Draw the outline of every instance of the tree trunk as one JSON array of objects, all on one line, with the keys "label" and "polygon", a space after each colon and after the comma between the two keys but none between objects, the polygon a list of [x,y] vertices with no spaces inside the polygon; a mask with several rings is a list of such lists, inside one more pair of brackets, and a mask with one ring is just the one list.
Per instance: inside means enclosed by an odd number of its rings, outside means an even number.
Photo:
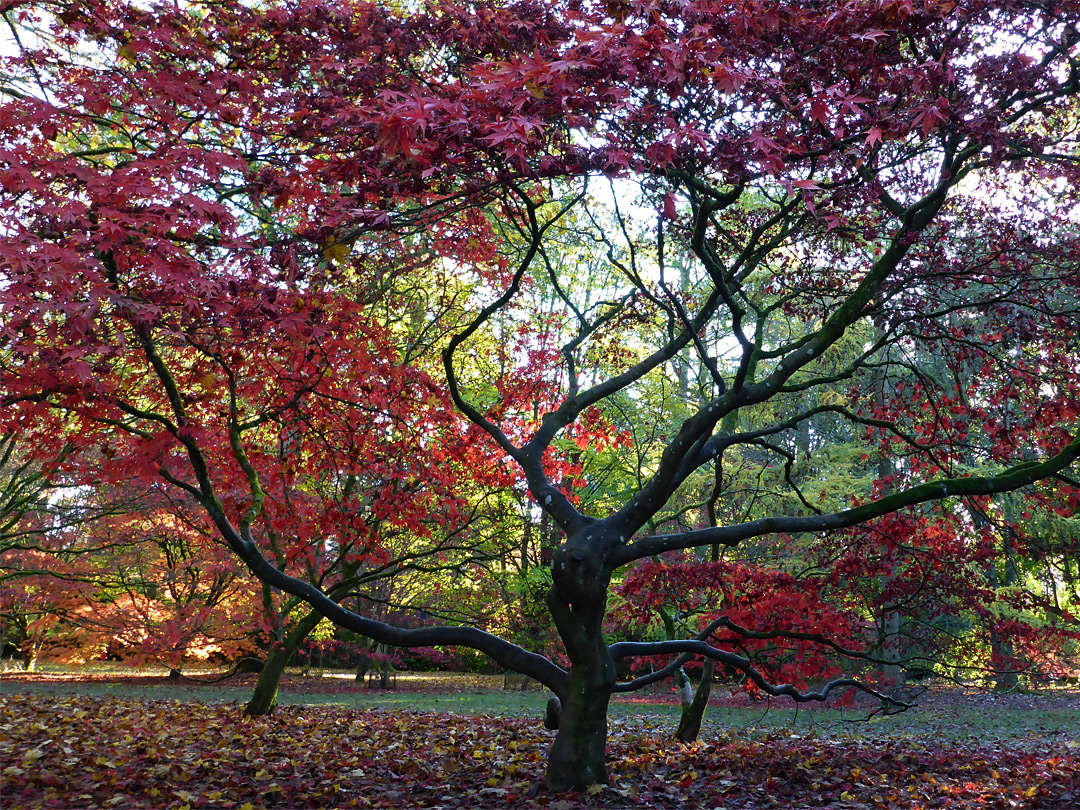
[{"label": "tree trunk", "polygon": [[688,744],[696,741],[699,735],[704,714],[708,704],[715,667],[715,661],[711,658],[704,661],[701,681],[691,702],[684,702],[679,725],[676,731],[676,739]]},{"label": "tree trunk", "polygon": [[[880,619],[881,641],[881,656],[887,662],[883,667],[883,676],[888,687],[895,690],[902,690],[906,682],[905,672],[901,663],[905,655],[902,631],[903,617],[898,608],[892,607],[883,610]],[[891,479],[896,473],[896,467],[891,458],[880,458],[877,465],[878,479]],[[900,565],[890,552],[891,566],[882,589],[887,589],[900,573]],[[893,494],[894,488],[892,483],[883,484],[881,491],[884,497]]]},{"label": "tree trunk", "polygon": [[262,716],[270,713],[276,705],[276,699],[280,680],[291,657],[291,653],[286,652],[284,644],[275,643],[271,647],[249,703],[245,706],[245,714],[252,716]]},{"label": "tree trunk", "polygon": [[373,646],[373,651],[377,657],[370,669],[368,683],[369,688],[374,685],[383,690],[390,688],[393,668],[387,654],[387,645],[377,644]]},{"label": "tree trunk", "polygon": [[614,663],[609,667],[575,664],[571,670],[568,689],[561,702],[557,735],[549,754],[545,782],[554,791],[582,790],[593,784],[607,784],[608,778],[605,760],[608,704],[614,682]]},{"label": "tree trunk", "polygon": [[902,655],[901,614],[896,610],[889,610],[884,613],[881,623],[883,640],[882,656],[888,663],[883,666],[883,673],[885,680],[889,687],[899,689],[905,686],[905,673],[900,664]]},{"label": "tree trunk", "polygon": [[[995,622],[991,620],[989,630],[991,649],[991,660],[994,671],[994,691],[1005,692],[1018,690],[1020,684],[1014,648],[1007,638],[1004,638]],[[1003,570],[999,573],[996,559],[989,561],[987,572],[988,581],[995,590],[1014,586],[1018,579],[1018,571],[1010,542],[1009,530],[1007,530],[1001,542],[1005,559]],[[1011,501],[1006,499],[1004,506],[1005,519],[1009,525],[1012,521]]]},{"label": "tree trunk", "polygon": [[991,644],[991,659],[995,667],[993,691],[998,692],[1011,692],[1020,689],[1019,674],[1016,669],[1014,649],[1010,643],[1003,639],[996,628],[991,628],[990,636]]},{"label": "tree trunk", "polygon": [[547,602],[571,662],[567,688],[559,696],[561,703],[557,734],[549,755],[545,782],[551,790],[562,792],[608,782],[605,758],[608,703],[617,678],[615,665],[603,636],[603,624],[610,573],[599,549],[586,537],[572,539],[554,551],[552,562],[553,584]]},{"label": "tree trunk", "polygon": [[245,708],[245,714],[252,716],[262,716],[270,713],[276,705],[277,694],[280,682],[287,666],[306,638],[321,621],[321,616],[313,610],[301,619],[293,630],[288,633],[284,641],[272,645],[256,685],[251,699]]},{"label": "tree trunk", "polygon": [[39,645],[28,638],[23,641],[20,651],[24,671],[29,672],[37,671]]},{"label": "tree trunk", "polygon": [[386,690],[390,688],[391,684],[391,679],[393,671],[389,661],[384,661],[381,666],[379,678],[379,688],[382,690]]}]

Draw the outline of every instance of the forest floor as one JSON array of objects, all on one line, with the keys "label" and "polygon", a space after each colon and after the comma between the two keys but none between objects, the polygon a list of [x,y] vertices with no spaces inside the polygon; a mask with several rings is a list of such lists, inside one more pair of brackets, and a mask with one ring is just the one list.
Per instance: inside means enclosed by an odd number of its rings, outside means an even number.
[{"label": "forest floor", "polygon": [[718,687],[698,744],[685,747],[671,739],[679,708],[668,690],[618,700],[613,707],[609,749],[611,782],[573,795],[550,794],[539,787],[552,734],[541,726],[544,693],[503,691],[501,676],[399,673],[392,690],[370,689],[342,671],[288,675],[282,686],[282,705],[268,718],[247,718],[240,710],[255,680],[249,674],[211,685],[208,674],[175,681],[156,671],[70,670],[56,668],[37,673],[0,672],[0,806],[6,808],[220,808],[242,810],[330,807],[444,808],[547,807],[562,810],[578,807],[771,808],[918,810],[937,808],[1080,808],[1080,692],[1053,688],[1029,694],[996,694],[950,686],[931,686],[908,713],[862,722],[866,708],[811,707],[757,701]]}]

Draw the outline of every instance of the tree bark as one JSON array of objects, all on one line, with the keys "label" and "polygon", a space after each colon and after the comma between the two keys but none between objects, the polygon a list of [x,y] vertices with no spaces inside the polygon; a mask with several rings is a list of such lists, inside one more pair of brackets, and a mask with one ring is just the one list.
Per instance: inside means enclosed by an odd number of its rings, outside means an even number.
[{"label": "tree bark", "polygon": [[321,621],[322,616],[313,610],[304,616],[280,644],[276,643],[272,645],[265,663],[261,671],[251,699],[245,708],[245,714],[252,716],[261,716],[269,714],[275,706],[280,681],[288,664],[307,637]]},{"label": "tree bark", "polygon": [[558,696],[561,702],[557,734],[549,755],[545,782],[550,789],[561,792],[607,783],[606,752],[608,702],[617,679],[615,664],[603,636],[602,628],[610,573],[598,548],[587,537],[574,539],[555,551],[552,562],[553,585],[548,597],[548,605],[572,663],[566,688]]},{"label": "tree bark", "polygon": [[[1020,686],[1019,676],[1014,648],[1007,638],[1003,637],[999,629],[992,621],[990,626],[991,660],[994,670],[994,692],[1008,692],[1017,690]],[[995,560],[989,563],[988,577],[994,589],[1014,586],[1018,577],[1016,567],[1013,562],[1007,538],[1004,542],[1004,551],[1006,558],[1003,575],[999,577]],[[1011,519],[1007,509],[1007,519]]]},{"label": "tree bark", "polygon": [[39,648],[39,644],[27,638],[23,643],[20,649],[20,655],[24,670],[28,672],[32,672],[37,670]]},{"label": "tree bark", "polygon": [[608,776],[606,768],[607,712],[612,688],[615,682],[613,662],[608,667],[598,661],[591,664],[575,664],[570,673],[569,686],[562,702],[557,735],[549,754],[545,781],[549,788],[559,792],[582,789],[594,784],[607,784]]},{"label": "tree bark", "polygon": [[899,689],[905,685],[905,673],[900,664],[902,655],[901,616],[899,610],[888,610],[883,615],[881,623],[883,641],[882,656],[888,663],[883,666],[883,675],[887,684],[893,688]]},{"label": "tree bark", "polygon": [[998,692],[1009,692],[1018,690],[1020,686],[1019,675],[1015,667],[1015,653],[1013,647],[1007,640],[1003,639],[996,627],[991,627],[990,633],[991,651],[991,659],[995,668],[993,691]]},{"label": "tree bark", "polygon": [[696,741],[699,735],[704,713],[708,705],[715,668],[715,661],[711,659],[706,659],[703,665],[701,681],[692,701],[683,704],[680,721],[674,737],[680,741],[688,744]]}]

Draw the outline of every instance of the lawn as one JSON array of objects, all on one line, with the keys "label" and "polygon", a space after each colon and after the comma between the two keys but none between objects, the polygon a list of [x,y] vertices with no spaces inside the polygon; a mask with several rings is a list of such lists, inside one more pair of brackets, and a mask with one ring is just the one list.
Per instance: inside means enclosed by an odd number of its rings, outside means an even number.
[{"label": "lawn", "polygon": [[993,695],[949,687],[928,690],[917,709],[896,717],[857,722],[858,712],[825,707],[792,709],[789,704],[755,702],[722,689],[711,707],[699,744],[686,747],[670,740],[678,707],[666,691],[618,701],[612,708],[611,783],[568,798],[539,789],[550,734],[540,724],[544,693],[502,691],[500,677],[401,673],[392,691],[369,690],[345,673],[291,674],[282,686],[282,706],[269,718],[246,718],[239,704],[249,695],[251,676],[215,684],[190,680],[172,681],[158,673],[100,669],[78,672],[55,669],[32,675],[0,673],[0,795],[4,808],[116,808],[501,807],[653,806],[687,808],[1003,808],[1074,808],[1080,804],[1080,694],[1057,690],[1028,695]]}]

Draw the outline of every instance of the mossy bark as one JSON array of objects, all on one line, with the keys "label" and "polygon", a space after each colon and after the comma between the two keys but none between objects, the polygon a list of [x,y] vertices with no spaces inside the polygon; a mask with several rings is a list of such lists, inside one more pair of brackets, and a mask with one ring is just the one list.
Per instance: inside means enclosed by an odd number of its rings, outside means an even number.
[{"label": "mossy bark", "polygon": [[707,658],[703,665],[702,678],[691,702],[683,704],[680,720],[675,736],[679,740],[688,744],[696,741],[699,735],[704,714],[708,704],[715,667],[715,661]]},{"label": "mossy bark", "polygon": [[250,700],[245,709],[245,714],[252,716],[262,716],[270,713],[275,708],[279,685],[287,666],[306,638],[321,621],[321,615],[311,610],[297,624],[281,643],[272,645]]}]

